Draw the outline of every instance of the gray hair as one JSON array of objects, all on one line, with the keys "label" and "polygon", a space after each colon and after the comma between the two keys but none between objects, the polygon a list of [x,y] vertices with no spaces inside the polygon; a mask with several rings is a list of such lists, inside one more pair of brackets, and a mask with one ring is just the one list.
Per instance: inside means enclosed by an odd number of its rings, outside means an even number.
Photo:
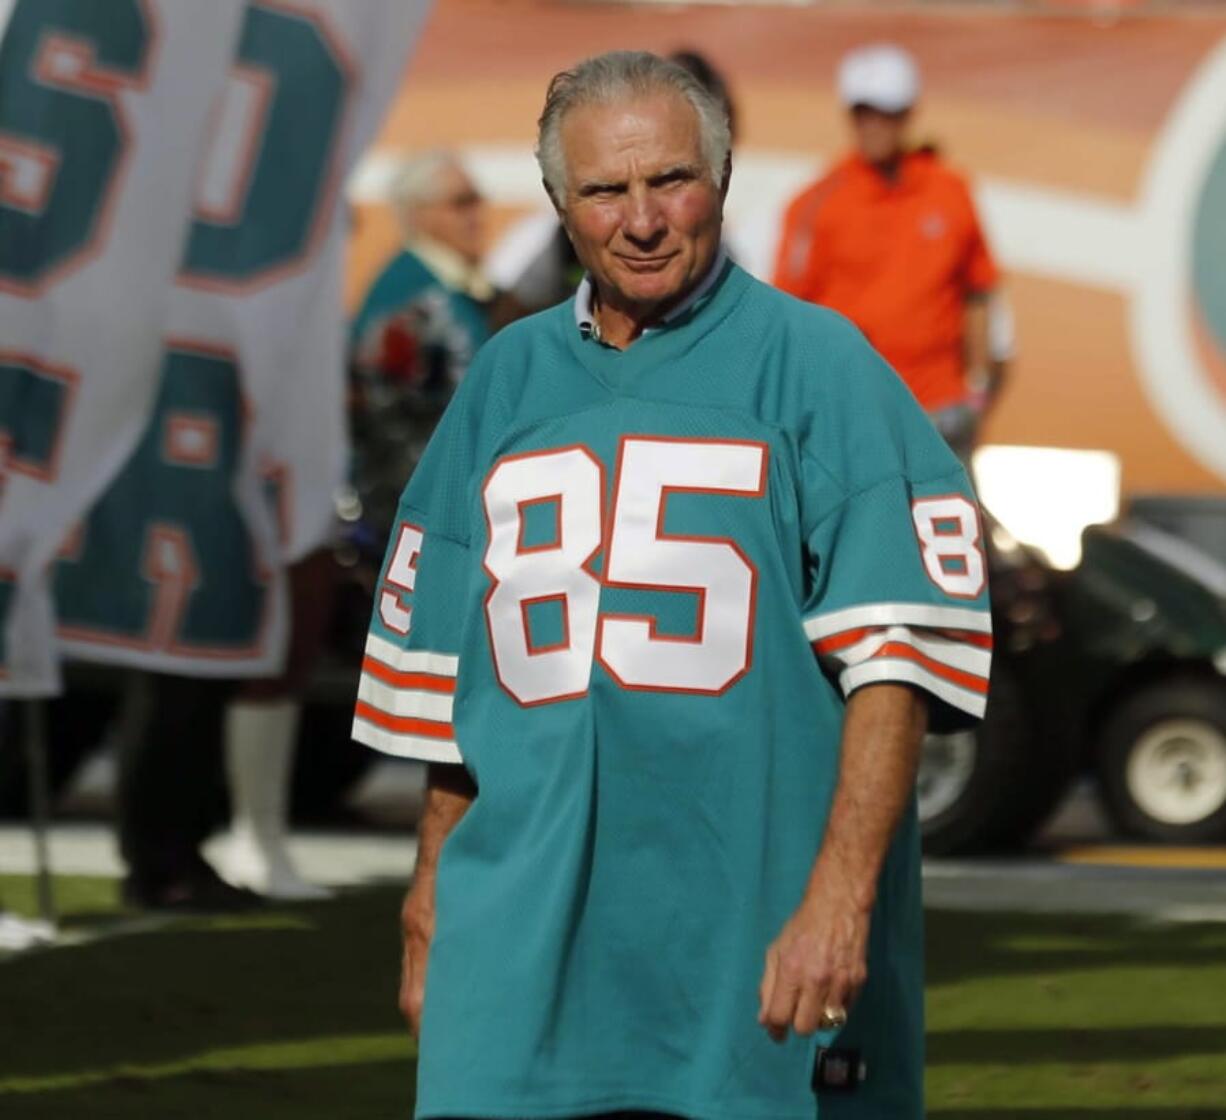
[{"label": "gray hair", "polygon": [[732,142],[727,107],[681,66],[646,51],[613,51],[591,58],[555,75],[549,84],[545,105],[538,122],[538,141],[535,154],[550,195],[560,202],[566,191],[566,165],[561,143],[561,126],[568,112],[581,105],[613,102],[665,91],[678,93],[690,103],[697,117],[703,158],[713,184],[721,185]]},{"label": "gray hair", "polygon": [[411,221],[414,208],[437,200],[440,193],[440,178],[443,171],[453,167],[462,167],[456,155],[442,148],[406,156],[400,160],[389,185],[389,198],[403,221]]}]

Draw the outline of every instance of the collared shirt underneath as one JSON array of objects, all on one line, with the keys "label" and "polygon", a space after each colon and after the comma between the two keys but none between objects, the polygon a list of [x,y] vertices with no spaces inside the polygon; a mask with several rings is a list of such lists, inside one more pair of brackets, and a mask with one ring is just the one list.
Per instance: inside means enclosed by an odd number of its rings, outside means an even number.
[{"label": "collared shirt underneath", "polygon": [[[644,329],[643,334],[649,334],[664,327],[691,309],[716,283],[728,259],[726,251],[721,244],[718,254],[702,281],[675,307],[665,314],[655,326]],[[603,343],[593,304],[595,289],[589,272],[585,274],[575,294],[575,317],[577,326],[584,337]]]},{"label": "collared shirt underneath", "polygon": [[485,302],[493,298],[494,288],[479,266],[470,264],[456,250],[424,235],[417,235],[406,239],[404,247],[409,252],[414,254],[432,272],[445,287],[462,292],[478,302]]}]

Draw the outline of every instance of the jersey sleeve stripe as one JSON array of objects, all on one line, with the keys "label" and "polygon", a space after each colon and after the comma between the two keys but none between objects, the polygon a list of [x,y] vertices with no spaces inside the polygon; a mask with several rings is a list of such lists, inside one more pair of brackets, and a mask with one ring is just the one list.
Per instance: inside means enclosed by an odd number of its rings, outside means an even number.
[{"label": "jersey sleeve stripe", "polygon": [[822,655],[836,654],[843,650],[856,645],[871,635],[882,633],[882,628],[861,627],[846,630],[820,639],[813,643],[815,651]]},{"label": "jersey sleeve stripe", "polygon": [[463,761],[460,751],[454,741],[440,740],[393,732],[371,723],[358,715],[354,720],[352,735],[354,739],[382,752],[399,757],[416,759],[421,761],[447,763],[459,763]]},{"label": "jersey sleeve stripe", "polygon": [[947,629],[922,629],[912,630],[906,627],[859,627],[813,641],[814,650],[822,655],[839,654],[844,650],[855,646],[871,636],[884,634],[895,631],[926,633],[932,638],[943,642],[972,647],[980,650],[991,651],[994,645],[992,635]]},{"label": "jersey sleeve stripe", "polygon": [[413,717],[440,723],[450,724],[452,720],[454,700],[451,695],[418,690],[402,689],[388,685],[364,673],[359,682],[358,698],[386,715],[397,717]]},{"label": "jersey sleeve stripe", "polygon": [[990,635],[992,626],[989,610],[902,602],[872,604],[811,615],[803,623],[806,635],[812,642],[858,628],[902,625],[921,627],[931,630],[961,630]]},{"label": "jersey sleeve stripe", "polygon": [[376,678],[393,687],[441,693],[454,693],[456,685],[455,678],[436,674],[398,671],[369,655],[364,658],[362,665],[363,674]]},{"label": "jersey sleeve stripe", "polygon": [[451,724],[439,721],[427,720],[414,717],[391,715],[376,708],[364,701],[359,700],[355,708],[355,717],[363,720],[385,730],[415,736],[441,740],[454,740],[454,730]]},{"label": "jersey sleeve stripe", "polygon": [[928,672],[958,685],[963,688],[986,695],[988,690],[988,681],[985,677],[955,669],[926,656],[912,645],[901,642],[888,642],[873,656],[872,660],[893,659],[904,659],[913,661],[924,667]]},{"label": "jersey sleeve stripe", "polygon": [[941,629],[932,632],[937,636],[946,640],[972,646],[991,651],[994,647],[994,640],[991,633],[976,633],[963,630]]},{"label": "jersey sleeve stripe", "polygon": [[845,695],[850,695],[856,688],[873,683],[907,683],[922,688],[948,704],[978,718],[983,716],[988,699],[985,694],[963,688],[953,682],[931,673],[922,665],[907,659],[880,658],[848,668],[840,675],[840,683]]},{"label": "jersey sleeve stripe", "polygon": [[429,651],[407,650],[375,634],[369,634],[366,643],[365,654],[395,672],[413,672],[453,678],[458,675],[459,656]]},{"label": "jersey sleeve stripe", "polygon": [[950,631],[933,631],[917,628],[895,626],[886,628],[867,628],[845,632],[846,636],[856,638],[854,644],[843,644],[839,635],[813,643],[819,658],[832,660],[847,665],[857,664],[878,655],[883,646],[895,642],[911,646],[925,656],[954,669],[961,670],[986,679],[990,673],[991,652],[977,643],[968,644],[959,639],[951,639],[944,636]]}]

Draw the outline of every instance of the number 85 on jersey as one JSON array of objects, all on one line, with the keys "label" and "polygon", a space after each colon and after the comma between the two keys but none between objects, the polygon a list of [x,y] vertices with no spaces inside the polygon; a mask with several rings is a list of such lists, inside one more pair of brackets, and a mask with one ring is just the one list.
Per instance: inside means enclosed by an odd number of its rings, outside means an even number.
[{"label": "number 85 on jersey", "polygon": [[[482,493],[489,540],[482,561],[490,586],[483,605],[496,676],[504,690],[525,707],[577,698],[587,693],[593,660],[598,661],[622,688],[718,696],[737,682],[750,668],[759,572],[735,539],[668,532],[664,527],[668,498],[679,493],[761,499],[766,493],[768,445],[752,441],[626,436],[621,439],[609,516],[604,513],[605,467],[587,447],[576,445],[504,457],[489,471]],[[966,499],[915,502],[913,515],[926,571],[948,595],[966,596],[971,582],[982,585],[983,570],[975,511]],[[696,624],[689,635],[660,634],[654,616],[601,611],[601,586],[641,591],[687,593],[697,599]],[[396,632],[407,633],[409,615],[399,596],[412,591],[422,531],[408,525],[402,527],[381,600],[382,621]],[[534,642],[530,611],[547,603],[561,619],[561,638],[546,645]],[[527,541],[528,521],[551,515],[552,529],[543,540]],[[602,548],[605,554],[603,578],[593,568]],[[957,521],[955,532],[943,531],[948,520]]]}]

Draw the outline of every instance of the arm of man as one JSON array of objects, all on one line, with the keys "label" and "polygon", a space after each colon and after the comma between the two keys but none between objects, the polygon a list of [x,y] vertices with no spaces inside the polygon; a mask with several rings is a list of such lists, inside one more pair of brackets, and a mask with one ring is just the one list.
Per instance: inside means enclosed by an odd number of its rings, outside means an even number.
[{"label": "arm of man", "polygon": [[990,337],[990,302],[994,295],[991,291],[970,293],[965,303],[965,340],[964,345],[968,387],[975,396],[982,396],[988,403],[994,398],[999,387],[996,383],[996,365],[993,361]]},{"label": "arm of man", "polygon": [[477,788],[463,765],[434,763],[428,767],[426,800],[419,828],[418,854],[413,882],[403,903],[401,914],[403,942],[402,973],[398,1003],[414,1037],[418,1036],[424,996],[428,954],[435,923],[435,889],[438,860],[445,840],[471,806],[477,794]]},{"label": "arm of man", "polygon": [[787,206],[782,219],[771,282],[776,287],[798,298],[811,302],[817,302],[818,270],[814,252],[818,204],[820,200],[819,186],[807,188]]},{"label": "arm of man", "polygon": [[927,726],[928,704],[922,692],[905,685],[882,683],[859,688],[848,698],[842,740],[840,771],[824,841],[816,859],[801,904],[768,949],[760,989],[759,1020],[777,1042],[786,1038],[789,1027],[804,1035],[817,1029],[826,1007],[848,1009],[864,982],[870,918],[880,871],[895,830],[913,791],[921,743]]}]

